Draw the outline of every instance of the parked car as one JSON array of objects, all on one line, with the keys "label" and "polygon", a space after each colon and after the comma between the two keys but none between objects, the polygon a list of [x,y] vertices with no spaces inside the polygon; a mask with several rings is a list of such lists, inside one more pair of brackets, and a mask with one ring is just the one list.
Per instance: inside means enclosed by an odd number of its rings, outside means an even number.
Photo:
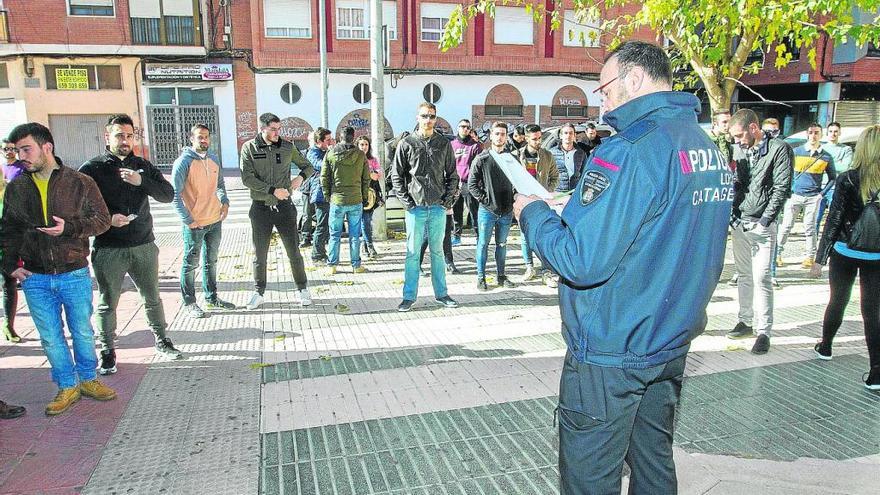
[{"label": "parked car", "polygon": [[[593,123],[596,127],[598,136],[603,139],[616,133],[613,128],[605,124],[600,124],[597,122],[582,122],[574,125],[576,132],[576,140],[580,142],[587,142],[585,133],[588,123]],[[559,141],[559,132],[562,126],[554,126],[543,129],[542,140],[542,148],[549,149],[556,146]]]}]

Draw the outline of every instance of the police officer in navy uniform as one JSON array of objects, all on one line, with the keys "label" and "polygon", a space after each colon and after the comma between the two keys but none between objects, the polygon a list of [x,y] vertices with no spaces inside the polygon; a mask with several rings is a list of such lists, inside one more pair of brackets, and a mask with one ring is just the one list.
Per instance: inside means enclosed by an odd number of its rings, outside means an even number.
[{"label": "police officer in navy uniform", "polygon": [[629,494],[674,494],[678,490],[672,452],[675,407],[679,400],[689,343],[705,329],[707,318],[705,310],[722,269],[732,197],[732,178],[719,150],[697,123],[701,105],[693,94],[671,91],[671,70],[668,58],[660,47],[640,41],[628,41],[609,54],[600,76],[605,122],[617,130],[590,157],[569,201],[541,201],[537,196],[516,196],[515,211],[530,246],[560,278],[559,293],[563,331],[567,347],[559,393],[559,463],[562,494],[620,494],[623,462],[631,467]]}]

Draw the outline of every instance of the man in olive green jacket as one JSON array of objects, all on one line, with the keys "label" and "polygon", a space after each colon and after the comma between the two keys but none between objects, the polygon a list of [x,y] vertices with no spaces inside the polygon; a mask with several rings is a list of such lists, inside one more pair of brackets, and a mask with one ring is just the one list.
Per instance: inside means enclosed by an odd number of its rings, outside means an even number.
[{"label": "man in olive green jacket", "polygon": [[252,239],[256,256],[254,262],[255,291],[247,304],[247,309],[257,309],[263,304],[266,285],[267,261],[270,239],[273,228],[277,230],[287,253],[303,307],[313,304],[307,286],[307,279],[299,247],[296,209],[290,198],[292,188],[298,188],[305,177],[311,176],[314,170],[311,165],[291,143],[280,138],[279,134],[281,129],[280,119],[275,114],[265,113],[259,117],[261,131],[256,137],[242,145],[240,156],[241,179],[244,185],[249,188],[252,204],[249,213],[252,229]]},{"label": "man in olive green jacket", "polygon": [[348,218],[350,256],[354,273],[363,273],[367,271],[361,264],[359,251],[363,201],[367,196],[370,182],[369,169],[364,152],[354,146],[354,128],[345,126],[338,137],[339,143],[328,151],[321,172],[321,184],[324,195],[329,199],[330,204],[329,221],[330,237],[328,249],[328,258],[329,274],[335,274],[337,269],[343,225],[344,220]]}]

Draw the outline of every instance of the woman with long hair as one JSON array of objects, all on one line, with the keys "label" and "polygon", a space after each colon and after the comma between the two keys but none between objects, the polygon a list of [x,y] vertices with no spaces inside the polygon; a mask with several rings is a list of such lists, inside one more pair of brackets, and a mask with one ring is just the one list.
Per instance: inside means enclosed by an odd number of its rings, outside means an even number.
[{"label": "woman with long hair", "polygon": [[853,228],[868,203],[876,201],[880,188],[880,124],[866,128],[860,136],[856,145],[851,169],[839,175],[836,181],[834,194],[811,274],[816,277],[821,275],[822,266],[830,261],[829,270],[830,300],[823,319],[822,339],[814,348],[818,359],[828,360],[832,359],[832,341],[842,322],[844,312],[849,300],[856,275],[860,277],[860,301],[871,370],[863,376],[866,388],[880,392],[880,252],[867,252],[849,247]]},{"label": "woman with long hair", "polygon": [[372,154],[372,150],[370,138],[365,135],[360,137],[355,141],[358,148],[365,153],[370,173],[370,185],[371,197],[364,199],[364,207],[362,215],[362,237],[365,254],[368,258],[372,258],[376,257],[377,253],[374,246],[373,240],[372,219],[373,213],[377,207],[383,204],[381,190],[381,186],[379,182],[381,169],[378,161]]}]

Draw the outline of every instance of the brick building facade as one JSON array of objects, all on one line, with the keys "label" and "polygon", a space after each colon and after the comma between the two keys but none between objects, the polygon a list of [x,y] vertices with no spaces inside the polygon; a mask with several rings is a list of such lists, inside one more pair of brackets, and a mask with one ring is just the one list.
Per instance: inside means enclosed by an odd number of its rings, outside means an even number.
[{"label": "brick building facade", "polygon": [[[236,166],[238,146],[258,132],[257,115],[269,111],[282,117],[286,136],[303,148],[306,134],[320,124],[318,35],[319,29],[319,0],[53,0],[0,0],[0,12],[6,23],[0,34],[0,133],[27,119],[57,125],[70,154],[77,160],[102,147],[102,137],[85,137],[100,132],[100,119],[118,111],[132,114],[142,137],[142,152],[164,165],[185,142],[186,132],[192,121],[208,120],[215,133],[215,146],[226,167]],[[389,132],[396,133],[413,128],[417,104],[427,99],[437,105],[443,129],[465,117],[481,128],[496,120],[547,125],[598,119],[600,102],[594,93],[605,50],[599,45],[584,47],[578,37],[582,34],[589,45],[594,28],[574,23],[570,1],[545,0],[545,8],[563,10],[562,29],[553,32],[547,19],[536,23],[522,7],[499,5],[494,19],[480,15],[471,22],[459,46],[443,54],[436,44],[456,2],[452,0],[385,0],[382,10],[389,41],[385,85],[385,106]],[[801,129],[810,120],[826,121],[844,116],[856,122],[874,118],[875,105],[864,100],[879,100],[880,58],[874,48],[858,50],[852,45],[819,47],[820,67],[812,69],[804,56],[779,72],[772,68],[774,52],[771,46],[762,73],[742,79],[770,99],[788,101],[790,107],[760,103],[745,90],[736,92],[734,106],[752,106],[783,121],[786,133]],[[361,134],[369,131],[369,31],[370,3],[363,0],[325,0],[329,68],[329,129],[353,124]],[[641,32],[643,39],[653,40],[651,33]]]}]

